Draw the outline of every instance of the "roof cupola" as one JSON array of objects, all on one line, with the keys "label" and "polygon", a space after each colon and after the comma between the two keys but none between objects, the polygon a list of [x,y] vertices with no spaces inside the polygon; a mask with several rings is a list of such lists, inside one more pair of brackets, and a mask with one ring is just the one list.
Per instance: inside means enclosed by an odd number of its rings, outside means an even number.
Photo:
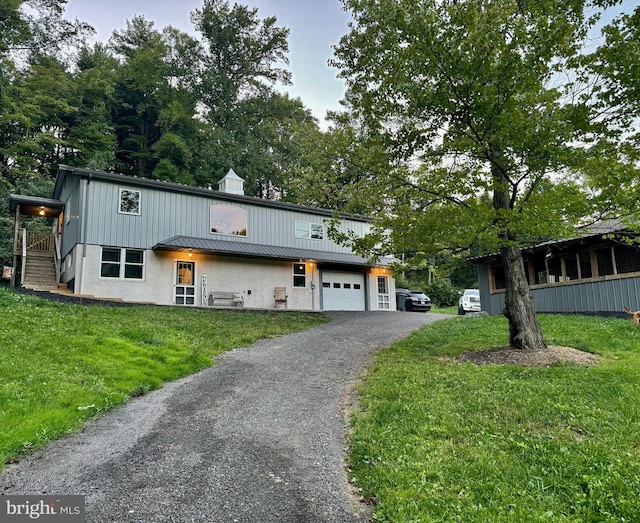
[{"label": "roof cupola", "polygon": [[240,195],[244,195],[244,180],[240,177],[231,169],[230,169],[226,175],[219,181],[218,186],[218,190],[226,193]]}]

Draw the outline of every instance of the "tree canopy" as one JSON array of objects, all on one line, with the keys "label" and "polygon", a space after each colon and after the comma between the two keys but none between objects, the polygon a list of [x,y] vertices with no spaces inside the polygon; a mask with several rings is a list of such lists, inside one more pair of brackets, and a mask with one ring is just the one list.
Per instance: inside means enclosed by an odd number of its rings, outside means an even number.
[{"label": "tree canopy", "polygon": [[[317,161],[308,142],[322,137],[316,120],[302,102],[277,90],[290,83],[291,74],[288,70],[288,29],[279,26],[275,17],[260,17],[257,9],[221,0],[204,0],[201,8],[192,11],[193,35],[172,27],[156,28],[153,22],[140,15],[124,21],[106,42],[87,43],[92,30],[86,23],[64,19],[65,0],[8,0],[0,8],[0,198],[20,186],[21,180],[39,177],[51,181],[60,163],[182,183],[214,186],[231,167],[245,179],[246,194],[274,198],[300,198],[297,181],[306,163]],[[3,247],[0,258],[9,261],[10,251]],[[6,207],[2,219],[9,220]]]},{"label": "tree canopy", "polygon": [[[602,97],[592,68],[596,54],[589,54],[587,44],[603,2],[546,0],[539,1],[471,0],[342,0],[355,19],[348,34],[337,45],[335,61],[346,81],[349,114],[382,143],[390,158],[386,170],[378,172],[356,190],[383,197],[386,213],[380,213],[379,231],[393,231],[387,236],[373,236],[360,244],[379,242],[397,252],[418,245],[423,253],[479,244],[488,252],[500,250],[507,278],[505,314],[510,321],[510,341],[514,347],[545,347],[527,284],[520,248],[548,238],[562,237],[583,219],[596,219],[604,213],[629,212],[619,195],[635,185],[633,166],[623,152],[612,119],[603,118],[602,107],[615,112],[616,108]],[[617,191],[607,190],[609,171],[616,174]]]}]

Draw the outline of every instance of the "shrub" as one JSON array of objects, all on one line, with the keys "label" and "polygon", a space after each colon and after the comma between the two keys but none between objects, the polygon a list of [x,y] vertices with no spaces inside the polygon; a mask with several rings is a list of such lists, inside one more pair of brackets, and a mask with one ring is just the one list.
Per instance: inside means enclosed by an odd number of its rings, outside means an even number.
[{"label": "shrub", "polygon": [[456,305],[458,301],[459,295],[458,291],[454,288],[448,280],[437,280],[426,286],[423,290],[431,299],[434,305],[442,307],[448,307]]}]

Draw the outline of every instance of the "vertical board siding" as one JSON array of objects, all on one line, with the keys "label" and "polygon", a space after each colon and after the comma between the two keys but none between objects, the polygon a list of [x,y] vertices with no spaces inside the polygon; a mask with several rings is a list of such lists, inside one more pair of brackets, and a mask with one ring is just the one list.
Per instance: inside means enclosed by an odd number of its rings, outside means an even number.
[{"label": "vertical board siding", "polygon": [[[582,312],[597,313],[607,312],[621,313],[625,305],[634,310],[640,310],[640,277],[629,277],[567,285],[560,285],[534,289],[531,290],[537,312],[570,313]],[[486,266],[479,266],[478,272],[480,284],[482,308],[490,314],[501,314],[504,306],[504,293],[490,294],[488,279],[488,272]]]},{"label": "vertical board siding", "polygon": [[80,236],[80,213],[81,209],[80,204],[81,200],[80,181],[78,178],[68,178],[62,190],[60,199],[66,203],[63,218],[63,229],[61,249],[61,254],[63,258],[72,250],[75,245],[81,241]]},{"label": "vertical board siding", "polygon": [[[116,183],[100,180],[91,180],[88,186],[88,201],[89,217],[87,225],[87,243],[132,248],[150,248],[157,243],[177,235],[201,238],[219,238],[226,241],[233,241],[334,252],[352,252],[348,247],[338,245],[329,238],[325,228],[324,240],[302,239],[295,237],[295,221],[299,220],[314,223],[327,223],[330,218],[303,210],[283,209],[254,205],[249,202],[232,202],[218,198],[213,192],[211,198],[145,187],[135,187],[141,194],[141,215],[128,215],[119,213],[119,188],[126,187],[126,183]],[[210,206],[217,204],[232,205],[247,211],[247,237],[210,234]],[[354,231],[358,236],[363,234],[365,222],[352,219],[344,219],[338,228],[343,232]]]}]

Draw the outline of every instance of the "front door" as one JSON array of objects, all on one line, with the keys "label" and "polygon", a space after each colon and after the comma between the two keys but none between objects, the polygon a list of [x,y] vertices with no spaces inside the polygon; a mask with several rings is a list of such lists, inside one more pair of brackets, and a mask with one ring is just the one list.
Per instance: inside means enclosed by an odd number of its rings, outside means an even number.
[{"label": "front door", "polygon": [[174,303],[178,305],[196,305],[195,277],[195,262],[188,262],[178,261],[176,265],[176,278]]}]

